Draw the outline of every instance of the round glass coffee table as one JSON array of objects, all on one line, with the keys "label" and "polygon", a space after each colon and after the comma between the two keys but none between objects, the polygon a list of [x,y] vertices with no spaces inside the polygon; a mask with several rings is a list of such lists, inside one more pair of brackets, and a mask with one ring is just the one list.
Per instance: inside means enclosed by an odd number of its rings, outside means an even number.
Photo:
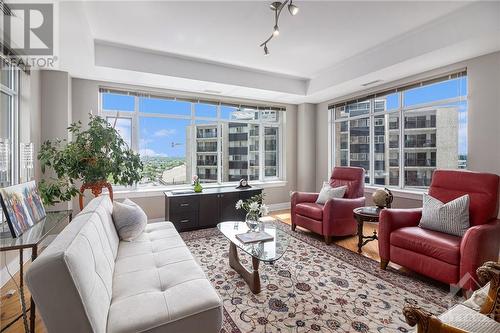
[{"label": "round glass coffee table", "polygon": [[[229,255],[229,266],[238,272],[248,285],[251,291],[255,294],[261,292],[261,286],[259,272],[259,262],[265,262],[272,263],[282,257],[289,245],[291,236],[271,223],[262,223],[257,231],[263,231],[272,236],[273,240],[248,243],[244,243],[237,238],[236,235],[251,232],[245,222],[235,222],[232,221],[219,223],[217,227],[221,232],[230,242]],[[252,266],[253,270],[249,270],[242,265],[239,259],[237,248],[252,257]]]}]

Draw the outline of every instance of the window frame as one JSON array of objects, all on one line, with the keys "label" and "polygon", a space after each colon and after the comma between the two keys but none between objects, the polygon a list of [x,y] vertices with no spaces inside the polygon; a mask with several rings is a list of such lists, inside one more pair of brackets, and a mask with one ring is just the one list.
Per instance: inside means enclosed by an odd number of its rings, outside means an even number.
[{"label": "window frame", "polygon": [[[171,119],[190,120],[190,126],[200,125],[200,121],[215,124],[218,132],[217,141],[217,181],[212,183],[207,181],[206,186],[216,185],[216,186],[237,184],[239,181],[223,181],[223,159],[224,155],[223,148],[223,125],[236,122],[259,125],[259,180],[248,180],[249,183],[261,183],[281,181],[285,181],[285,169],[283,156],[285,147],[283,130],[286,119],[286,108],[282,106],[236,104],[222,100],[216,101],[209,101],[199,98],[178,98],[174,96],[140,92],[131,90],[122,90],[106,87],[99,87],[99,115],[105,118],[122,118],[131,119],[132,125],[132,150],[136,152],[140,150],[140,117]],[[189,101],[191,108],[190,115],[162,113],[153,113],[141,112],[139,106],[139,99],[144,97],[161,98],[177,101]],[[265,139],[264,132],[264,127],[274,127],[278,128],[277,176],[266,177],[264,172],[265,160],[264,143]],[[103,96],[106,93],[134,95],[134,111],[103,109]],[[238,120],[222,117],[222,107],[254,108],[259,114],[258,119]],[[216,117],[210,117],[196,116],[196,104],[205,104],[216,105]],[[190,160],[192,173],[197,174],[197,153],[196,144],[186,154],[186,163]],[[279,112],[278,121],[265,121],[262,116],[262,112],[268,110]],[[185,184],[171,185],[162,184],[161,187],[170,188],[189,186],[191,179],[187,179]],[[192,130],[190,136],[191,142],[196,143],[197,130]],[[136,185],[133,188],[148,188],[152,184]]]},{"label": "window frame", "polygon": [[[432,79],[422,80],[416,84],[385,90],[378,93],[373,93],[368,96],[361,95],[359,98],[351,98],[340,103],[333,103],[328,105],[329,133],[329,158],[330,166],[336,166],[336,156],[337,152],[335,139],[336,135],[336,127],[337,123],[347,122],[348,148],[351,142],[350,137],[351,121],[368,117],[370,123],[369,130],[370,128],[369,175],[369,182],[364,185],[371,187],[387,187],[399,190],[415,191],[416,192],[424,191],[429,187],[413,187],[405,186],[405,116],[412,111],[460,102],[468,102],[468,97],[469,89],[461,96],[417,104],[405,107],[404,104],[405,92],[419,87],[436,85],[448,80],[466,78],[468,83],[468,77],[466,69]],[[399,176],[398,186],[390,185],[379,185],[375,183],[375,128],[375,120],[377,116],[384,116],[389,117],[396,114],[399,118],[399,126],[398,130],[399,140],[399,145],[398,149],[399,157],[399,164],[398,168]],[[336,108],[342,104],[347,105],[353,102],[362,102],[367,99],[370,101],[369,112],[361,115],[342,117],[343,116],[336,117]],[[375,111],[375,100],[379,97],[383,96],[398,93],[398,107],[389,110]],[[389,141],[389,129],[387,124],[384,134]],[[350,147],[347,162],[350,166]],[[468,104],[467,106],[467,120],[468,118]],[[465,168],[467,170],[467,162]],[[389,169],[386,173],[390,173]]]}]

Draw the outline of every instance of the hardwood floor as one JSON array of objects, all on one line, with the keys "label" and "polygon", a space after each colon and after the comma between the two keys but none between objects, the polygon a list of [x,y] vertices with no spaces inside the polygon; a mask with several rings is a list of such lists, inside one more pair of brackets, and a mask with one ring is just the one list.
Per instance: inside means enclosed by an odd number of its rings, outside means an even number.
[{"label": "hardwood floor", "polygon": [[[10,296],[8,295],[9,291],[16,289],[12,280],[0,289],[0,298],[1,302],[0,309],[0,328],[2,329],[11,319],[16,317],[21,313],[21,309],[17,291],[14,295]],[[348,237],[334,238],[333,237],[332,242],[337,244],[352,251],[357,251],[357,236]],[[363,247],[363,252],[360,254],[378,261],[380,260],[378,252],[378,243],[377,240],[370,242]],[[271,216],[279,219],[286,223],[290,224],[291,221],[289,209],[285,211],[273,212]],[[8,333],[20,333],[24,332],[24,328],[22,318],[3,332]],[[373,231],[377,229],[377,223],[364,223],[364,234],[369,235],[373,234]],[[36,322],[36,333],[45,333],[46,331],[41,320],[39,315],[37,313]],[[29,307],[29,292],[26,287],[26,300]],[[317,237],[322,238],[317,235],[311,233],[311,237]],[[16,273],[15,278],[18,283],[19,277]],[[24,268],[27,269],[30,263],[27,263]]]}]

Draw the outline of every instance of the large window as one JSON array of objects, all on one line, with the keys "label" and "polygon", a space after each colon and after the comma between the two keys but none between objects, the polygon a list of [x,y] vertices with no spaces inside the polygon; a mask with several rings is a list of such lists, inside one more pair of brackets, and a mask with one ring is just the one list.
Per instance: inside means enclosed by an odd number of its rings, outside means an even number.
[{"label": "large window", "polygon": [[18,91],[19,83],[18,85],[19,69],[12,65],[4,58],[0,58],[0,123],[0,188],[8,186],[17,183],[17,165],[16,161],[18,152],[17,147],[18,130],[17,121]]},{"label": "large window", "polygon": [[113,91],[101,88],[101,114],[115,127],[132,149],[140,153],[144,166],[143,176],[139,185],[174,185],[189,184],[193,175],[197,175],[203,183],[216,183],[236,182],[243,178],[253,181],[279,180],[282,176],[281,167],[282,121],[284,117],[284,108],[226,104],[217,102],[193,100],[147,95],[135,92]]},{"label": "large window", "polygon": [[367,97],[336,104],[329,107],[333,121],[332,127],[334,154],[334,166],[359,166],[366,170],[365,183],[373,185],[392,186],[402,188],[427,188],[430,184],[432,172],[437,168],[446,168],[450,169],[467,168],[467,80],[466,71],[372,95]]}]

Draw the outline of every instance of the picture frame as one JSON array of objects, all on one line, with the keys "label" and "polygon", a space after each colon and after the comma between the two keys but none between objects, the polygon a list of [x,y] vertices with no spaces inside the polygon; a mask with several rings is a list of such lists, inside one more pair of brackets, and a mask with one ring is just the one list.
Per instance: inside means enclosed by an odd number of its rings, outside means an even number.
[{"label": "picture frame", "polygon": [[28,182],[11,186],[0,189],[0,202],[10,230],[12,237],[16,238],[22,235],[27,230],[46,216],[46,212],[36,186],[36,182],[33,181]]}]

